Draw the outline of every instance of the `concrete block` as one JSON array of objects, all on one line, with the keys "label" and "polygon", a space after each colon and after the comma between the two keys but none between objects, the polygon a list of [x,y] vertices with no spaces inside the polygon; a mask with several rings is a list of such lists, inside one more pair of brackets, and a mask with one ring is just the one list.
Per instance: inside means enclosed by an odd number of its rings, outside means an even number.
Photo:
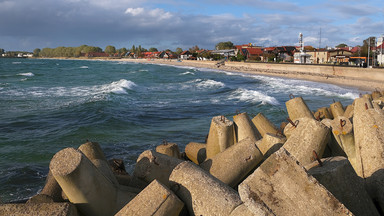
[{"label": "concrete block", "polygon": [[216,155],[212,158],[207,160],[200,165],[200,167],[207,171],[212,175],[221,181],[228,185],[232,187],[236,187],[241,180],[254,169],[263,158],[263,156],[256,144],[256,141],[248,137],[249,138],[244,139],[236,144],[230,147],[224,151]]},{"label": "concrete block", "polygon": [[316,111],[314,115],[315,119],[321,120],[326,119],[333,119],[333,117],[328,110],[328,108],[327,107],[324,107],[320,108]]},{"label": "concrete block", "polygon": [[179,163],[183,162],[182,160],[149,150],[145,151],[138,157],[133,174],[133,176],[138,178],[148,183],[149,183],[156,179],[157,180],[169,188],[169,177],[172,171]]},{"label": "concrete block", "polygon": [[350,120],[347,118],[343,116],[337,116],[332,122],[332,133],[335,138],[338,142],[339,147],[343,150],[346,156],[354,168],[356,165],[356,153],[354,137],[353,130],[353,126]]},{"label": "concrete block", "polygon": [[347,158],[338,156],[340,157],[325,158],[321,159],[322,163],[321,167],[317,161],[310,164],[305,167],[308,171],[308,173],[314,177],[329,191],[355,215],[369,216],[374,215],[380,215],[379,214],[374,204],[365,189],[364,183],[362,179],[358,177]]},{"label": "concrete block", "polygon": [[223,116],[217,116],[212,118],[211,124],[207,140],[206,153],[207,158],[211,158],[215,155],[223,151],[234,144],[236,139],[235,134],[235,130],[233,122],[229,120]]},{"label": "concrete block", "polygon": [[378,90],[374,91],[373,91],[371,95],[373,100],[379,99],[379,98],[383,96],[380,91],[376,91]]},{"label": "concrete block", "polygon": [[53,176],[51,171],[48,172],[48,173],[44,187],[40,193],[40,194],[44,194],[49,196],[50,197],[51,197],[54,202],[60,202],[64,201],[63,197],[62,196],[62,190],[60,186],[57,182]]},{"label": "concrete block", "polygon": [[336,102],[331,104],[330,107],[331,112],[333,116],[333,118],[340,117],[338,116],[343,116],[345,111],[344,110],[343,106],[340,101],[338,101]]},{"label": "concrete block", "polygon": [[321,159],[327,144],[330,138],[330,129],[320,122],[313,119],[305,118],[307,119],[300,119],[300,122],[297,127],[291,135],[287,140],[283,146],[289,152],[303,165],[310,163],[314,160],[313,157],[313,151],[315,151]]},{"label": "concrete block", "polygon": [[1,204],[0,207],[0,215],[9,216],[13,215],[22,216],[40,215],[49,216],[56,216],[60,215],[65,216],[77,216],[79,215],[76,208],[73,204],[66,202],[61,202],[59,203],[37,203],[21,204],[23,203],[15,204]]},{"label": "concrete block", "polygon": [[266,205],[275,215],[354,215],[342,204],[313,177],[309,175],[296,159],[283,148],[271,155],[258,169],[239,185],[238,191],[243,202],[250,210],[254,209],[258,210],[261,206]]},{"label": "concrete block", "polygon": [[262,138],[261,137],[260,133],[257,130],[254,124],[250,118],[249,117],[247,113],[241,113],[234,116],[233,119],[235,125],[235,129],[237,140],[237,142],[239,142],[249,137],[250,138],[256,141]]},{"label": "concrete block", "polygon": [[286,141],[287,140],[286,137],[279,135],[267,133],[268,134],[265,134],[261,142],[258,142],[257,145],[259,148],[259,149],[264,156],[264,159],[268,158],[268,157],[279,149]]},{"label": "concrete block", "polygon": [[253,123],[258,131],[263,138],[266,133],[274,134],[278,134],[278,130],[276,126],[265,117],[262,113],[258,113],[252,120]]},{"label": "concrete block", "polygon": [[67,148],[60,151],[54,155],[50,163],[50,169],[54,177],[70,201],[76,205],[81,212],[87,215],[110,215],[116,213],[117,189],[115,185],[97,169],[87,157],[78,150],[71,148]]},{"label": "concrete block", "polygon": [[290,99],[290,100],[286,102],[286,106],[289,117],[293,122],[297,119],[302,118],[311,118],[313,119],[314,117],[312,113],[309,109],[302,97],[295,97],[297,98]]},{"label": "concrete block", "polygon": [[186,161],[181,163],[175,168],[170,176],[171,188],[184,203],[186,205],[190,215],[202,215],[206,216],[213,215],[228,215],[238,206],[242,203],[238,194],[235,190],[217,179],[193,163]]},{"label": "concrete block", "polygon": [[263,210],[259,212],[253,212],[249,209],[248,208],[245,204],[242,204],[237,207],[231,212],[230,216],[261,216],[259,215],[268,216],[274,216],[273,212],[268,209],[268,207],[264,206],[265,207],[264,210]]},{"label": "concrete block", "polygon": [[349,119],[351,119],[353,116],[354,110],[354,106],[352,103],[350,106],[349,104],[346,108],[343,116]]},{"label": "concrete block", "polygon": [[186,155],[188,158],[189,159],[196,164],[199,164],[205,161],[206,157],[206,144],[193,142],[190,142],[190,143],[186,145],[185,150]]},{"label": "concrete block", "polygon": [[384,165],[384,115],[382,111],[374,109],[373,107],[369,105],[369,100],[364,98],[360,98],[355,100],[354,130],[356,151],[356,167],[361,169],[357,169],[357,174],[361,177],[366,179],[368,191],[372,198],[378,201],[382,211],[384,211],[384,171],[383,173]]},{"label": "concrete block", "polygon": [[178,216],[182,209],[184,205],[184,203],[169,189],[156,180],[151,183],[132,200],[119,211],[115,216],[138,215],[142,215],[165,216]]},{"label": "concrete block", "polygon": [[178,145],[175,143],[165,143],[156,147],[156,152],[167,155],[173,157],[178,158],[176,159],[181,159],[180,151]]}]

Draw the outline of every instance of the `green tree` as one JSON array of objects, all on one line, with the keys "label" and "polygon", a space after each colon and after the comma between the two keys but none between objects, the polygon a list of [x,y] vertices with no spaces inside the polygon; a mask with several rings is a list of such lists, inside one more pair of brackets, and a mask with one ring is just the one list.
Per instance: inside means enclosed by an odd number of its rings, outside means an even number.
[{"label": "green tree", "polygon": [[158,52],[158,49],[154,47],[150,47],[152,48],[149,48],[149,52]]},{"label": "green tree", "polygon": [[5,53],[5,50],[1,48],[0,49],[0,55]]},{"label": "green tree", "polygon": [[133,45],[130,51],[130,52],[135,53],[136,53],[136,49],[135,45]]},{"label": "green tree", "polygon": [[340,44],[335,47],[338,48],[343,48],[348,47],[348,45],[343,43]]},{"label": "green tree", "polygon": [[104,51],[106,53],[110,55],[117,53],[116,52],[116,48],[113,46],[110,45],[106,46],[106,47]]},{"label": "green tree", "polygon": [[196,45],[194,46],[190,48],[189,47],[189,52],[193,54],[194,53],[199,50],[201,49]]},{"label": "green tree", "polygon": [[182,53],[183,52],[182,48],[178,47],[178,49],[177,47],[175,53],[178,55]]},{"label": "green tree", "polygon": [[234,45],[231,41],[226,41],[228,42],[220,42],[215,46],[216,50],[222,50],[229,49],[233,49]]}]

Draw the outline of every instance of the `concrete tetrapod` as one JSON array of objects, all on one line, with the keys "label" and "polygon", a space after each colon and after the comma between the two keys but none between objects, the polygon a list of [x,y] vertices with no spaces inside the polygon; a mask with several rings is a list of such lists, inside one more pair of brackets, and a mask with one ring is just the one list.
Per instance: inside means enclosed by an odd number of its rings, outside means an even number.
[{"label": "concrete tetrapod", "polygon": [[242,203],[238,194],[235,190],[217,179],[193,163],[186,161],[176,166],[170,176],[171,188],[184,203],[188,210],[190,215],[202,215],[206,216],[213,215],[228,215],[238,206]]},{"label": "concrete tetrapod", "polygon": [[312,113],[306,104],[302,97],[295,97],[297,98],[290,99],[290,100],[286,102],[286,106],[289,117],[293,122],[297,119],[300,118],[311,118],[313,119],[314,117]]},{"label": "concrete tetrapod", "polygon": [[212,119],[208,136],[206,150],[206,154],[207,158],[211,158],[215,155],[223,151],[230,146],[234,144],[236,139],[235,134],[235,130],[233,122],[229,120],[223,116],[217,116],[212,118]]},{"label": "concrete tetrapod", "polygon": [[258,169],[239,185],[239,192],[241,199],[250,210],[259,209],[260,203],[266,205],[277,215],[354,215],[342,204],[313,177],[309,175],[296,159],[292,156],[283,147],[270,156]]},{"label": "concrete tetrapod", "polygon": [[356,153],[354,137],[353,130],[353,126],[350,120],[347,118],[343,116],[338,116],[332,121],[331,125],[332,129],[332,133],[338,142],[339,145],[345,153],[352,166],[356,169]]},{"label": "concrete tetrapod", "polygon": [[345,117],[349,119],[351,119],[353,116],[354,105],[352,104],[347,106],[343,115]]},{"label": "concrete tetrapod", "polygon": [[87,143],[80,145],[79,150],[97,167],[107,178],[111,180],[111,181],[114,185],[118,186],[119,184],[110,167],[102,150],[100,146],[97,142],[87,142]]},{"label": "concrete tetrapod", "polygon": [[133,174],[133,177],[137,177],[137,178],[149,183],[156,179],[163,184],[169,188],[169,176],[174,168],[180,163],[183,162],[182,160],[150,150],[145,151],[138,157]]},{"label": "concrete tetrapod", "polygon": [[314,160],[313,155],[313,151],[315,151],[321,159],[327,144],[330,138],[330,130],[323,124],[313,119],[306,118],[308,119],[300,119],[300,123],[291,135],[287,140],[283,146],[289,152],[303,165],[310,163]]},{"label": "concrete tetrapod", "polygon": [[165,216],[178,216],[182,209],[184,205],[184,203],[169,189],[156,180],[154,180],[142,191],[132,200],[117,213],[116,216],[140,215]]},{"label": "concrete tetrapod", "polygon": [[355,101],[354,129],[356,152],[356,167],[361,168],[357,173],[360,176],[366,179],[366,183],[371,197],[378,201],[382,211],[384,211],[384,169],[384,115],[382,111],[370,108],[369,107],[365,98],[360,98]]},{"label": "concrete tetrapod", "polygon": [[62,190],[60,186],[57,182],[53,176],[51,171],[49,171],[46,180],[45,185],[40,194],[44,194],[50,196],[54,202],[62,202],[63,200],[61,193],[62,195]]},{"label": "concrete tetrapod", "polygon": [[343,116],[345,111],[344,110],[343,106],[340,101],[338,101],[330,105],[330,109],[333,116],[333,118],[335,118],[339,116]]},{"label": "concrete tetrapod", "polygon": [[245,204],[241,204],[233,210],[229,216],[261,216],[259,215],[268,216],[274,216],[274,215],[270,210],[265,207],[264,211],[257,212],[255,213],[248,209],[248,208]]},{"label": "concrete tetrapod", "polygon": [[236,187],[241,180],[250,172],[252,171],[263,158],[262,154],[256,145],[256,141],[255,141],[248,137],[249,138],[244,139],[231,147],[200,164],[200,167],[205,170],[218,179],[228,185],[232,187]]},{"label": "concrete tetrapod", "polygon": [[199,164],[205,161],[206,157],[206,144],[193,142],[190,142],[190,143],[186,145],[185,150],[186,155],[190,160],[196,164]]},{"label": "concrete tetrapod", "polygon": [[268,158],[268,157],[279,149],[285,143],[287,139],[283,136],[274,134],[266,133],[263,138],[262,141],[257,143],[257,145],[259,149],[264,156],[264,159]]},{"label": "concrete tetrapod", "polygon": [[66,202],[60,202],[58,203],[38,203],[20,204],[22,203],[16,204],[4,204],[0,205],[0,215],[7,216],[29,216],[33,215],[56,216],[60,215],[65,216],[77,216],[79,215],[76,208],[73,204]]},{"label": "concrete tetrapod", "polygon": [[156,152],[160,153],[173,157],[180,159],[181,159],[180,152],[180,151],[177,144],[175,143],[165,143],[156,147]]},{"label": "concrete tetrapod", "polygon": [[233,115],[233,120],[235,125],[235,129],[237,140],[237,142],[239,142],[249,137],[250,138],[256,141],[262,138],[261,137],[260,133],[257,130],[254,124],[250,118],[249,117],[247,113],[241,113],[234,116]]},{"label": "concrete tetrapod", "polygon": [[[78,150],[71,148],[67,148],[60,151],[54,155],[50,163],[50,169],[53,175],[71,202],[75,204],[80,211],[87,215],[112,215],[121,207],[116,205],[118,199],[118,191],[115,185],[96,168],[87,157]],[[128,196],[126,202],[133,198]]]},{"label": "concrete tetrapod", "polygon": [[322,163],[321,167],[317,161],[310,164],[305,167],[308,171],[308,173],[314,177],[325,187],[342,203],[353,213],[356,215],[366,216],[370,216],[379,215],[379,214],[375,206],[364,187],[364,182],[357,175],[348,160],[344,157],[338,156],[339,157],[325,158],[321,159]]},{"label": "concrete tetrapod", "polygon": [[252,121],[256,128],[260,133],[260,134],[263,138],[265,134],[268,133],[273,134],[277,134],[278,132],[278,130],[276,126],[265,117],[262,113],[258,113],[252,120]]},{"label": "concrete tetrapod", "polygon": [[321,108],[320,108],[316,111],[314,115],[315,119],[319,120],[326,119],[332,119],[333,117],[329,112],[327,107],[323,107]]}]

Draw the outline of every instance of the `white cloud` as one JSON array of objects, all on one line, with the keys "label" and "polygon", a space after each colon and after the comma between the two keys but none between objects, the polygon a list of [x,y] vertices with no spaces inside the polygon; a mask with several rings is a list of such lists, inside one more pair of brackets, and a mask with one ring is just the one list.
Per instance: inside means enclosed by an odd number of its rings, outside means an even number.
[{"label": "white cloud", "polygon": [[143,14],[144,10],[144,8],[127,8],[125,12],[125,14],[129,14],[133,16],[137,16]]}]

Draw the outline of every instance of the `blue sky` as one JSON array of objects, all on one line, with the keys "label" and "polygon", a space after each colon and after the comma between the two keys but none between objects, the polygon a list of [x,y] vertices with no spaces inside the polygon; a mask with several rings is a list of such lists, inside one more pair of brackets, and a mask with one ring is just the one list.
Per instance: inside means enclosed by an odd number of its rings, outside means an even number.
[{"label": "blue sky", "polygon": [[253,43],[257,45],[266,46],[297,45],[299,32],[303,32],[305,45],[319,46],[319,32],[321,27],[321,47],[333,46],[343,43],[353,46],[362,44],[362,41],[370,36],[378,37],[384,33],[384,6],[381,0],[349,0],[295,1],[278,0],[272,1],[250,0],[192,0],[165,0],[159,1],[147,0],[0,0],[0,48],[7,50],[22,50],[31,51],[36,48],[67,46],[79,46],[83,44],[98,46],[104,49],[108,45],[112,45],[117,48],[137,46],[141,45],[146,48],[155,47],[159,49],[169,49],[174,50],[178,47],[187,49],[197,44],[200,48],[213,49],[218,42],[231,41],[235,44]]}]

